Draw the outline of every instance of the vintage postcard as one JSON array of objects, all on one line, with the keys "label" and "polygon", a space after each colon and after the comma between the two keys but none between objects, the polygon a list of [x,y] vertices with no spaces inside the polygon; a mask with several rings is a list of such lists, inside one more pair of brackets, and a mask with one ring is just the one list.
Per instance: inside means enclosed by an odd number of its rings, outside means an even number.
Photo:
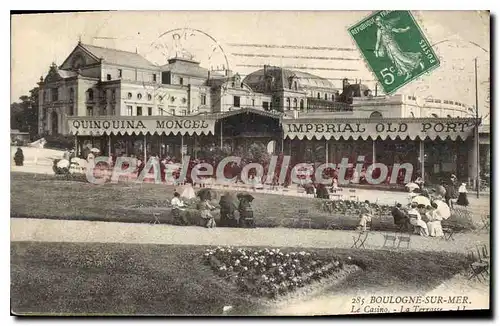
[{"label": "vintage postcard", "polygon": [[486,11],[376,11],[186,11],[102,12],[13,14],[11,25],[11,311],[12,315],[140,316],[239,316],[388,315],[443,313],[458,315],[467,310],[486,317],[490,311],[490,13]]}]

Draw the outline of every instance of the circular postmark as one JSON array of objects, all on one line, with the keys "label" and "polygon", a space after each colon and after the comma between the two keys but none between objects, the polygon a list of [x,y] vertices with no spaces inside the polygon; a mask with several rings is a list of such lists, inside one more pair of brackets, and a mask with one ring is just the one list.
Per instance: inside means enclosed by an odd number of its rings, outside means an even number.
[{"label": "circular postmark", "polygon": [[[227,77],[227,71],[230,71],[229,62],[221,44],[211,35],[201,30],[186,27],[169,30],[161,34],[158,39],[151,43],[149,49],[144,55],[147,59],[159,67],[161,71],[160,74],[173,68],[169,66],[177,59],[185,64],[180,64],[174,69],[181,69],[180,74],[191,75],[193,72],[198,73],[207,70],[207,80],[210,78],[222,78]],[[166,107],[178,105],[185,105],[187,101],[186,97],[173,94],[169,88],[164,85],[161,74],[159,82],[149,83],[144,83],[143,86],[154,94],[154,100],[162,114],[171,115],[170,110],[166,111]],[[217,87],[221,87],[221,95],[211,101],[211,106],[217,106],[226,91],[225,86],[219,82],[210,83],[205,86]]]}]

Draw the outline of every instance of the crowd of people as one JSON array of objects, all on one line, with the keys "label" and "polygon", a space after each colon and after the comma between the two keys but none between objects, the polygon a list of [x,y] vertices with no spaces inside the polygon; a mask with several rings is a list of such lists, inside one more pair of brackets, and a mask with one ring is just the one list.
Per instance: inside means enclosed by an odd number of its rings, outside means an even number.
[{"label": "crowd of people", "polygon": [[[213,228],[217,226],[226,227],[235,227],[254,228],[255,224],[251,202],[253,201],[253,196],[247,193],[238,193],[236,201],[228,191],[222,196],[221,196],[218,207],[212,204],[211,199],[210,190],[206,188],[198,193],[200,200],[197,207],[200,217],[198,224],[207,228]],[[182,201],[180,193],[176,191],[171,201],[173,219],[175,224],[180,225],[190,225],[186,213],[187,205]],[[218,226],[215,220],[214,211],[220,209],[220,220]]]},{"label": "crowd of people", "polygon": [[[414,182],[420,186],[418,193],[410,197],[410,203],[405,207],[400,203],[396,203],[392,209],[391,214],[394,219],[394,224],[402,231],[411,231],[421,236],[440,237],[444,236],[441,222],[450,218],[452,209],[454,204],[464,206],[468,206],[467,191],[465,182],[460,184],[457,196],[457,188],[458,182],[456,176],[452,174],[449,180],[444,182],[433,191],[429,191],[424,186],[424,182],[418,179]],[[369,204],[366,200],[361,211],[357,229],[366,231],[374,216]],[[419,196],[428,198],[429,205],[420,204],[413,199]]]}]

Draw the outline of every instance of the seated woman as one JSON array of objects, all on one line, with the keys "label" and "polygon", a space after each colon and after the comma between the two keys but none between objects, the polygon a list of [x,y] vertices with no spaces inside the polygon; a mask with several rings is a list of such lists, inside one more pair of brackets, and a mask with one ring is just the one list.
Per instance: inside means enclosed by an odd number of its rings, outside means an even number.
[{"label": "seated woman", "polygon": [[431,204],[433,208],[433,210],[431,210],[426,214],[428,221],[427,223],[429,235],[433,237],[439,237],[444,236],[444,235],[441,224],[442,217],[440,214],[437,203],[436,202],[432,202]]},{"label": "seated woman", "polygon": [[367,231],[367,223],[371,223],[372,221],[373,213],[368,201],[367,199],[364,203],[363,207],[361,209],[360,220],[358,224],[357,230]]},{"label": "seated woman", "polygon": [[408,212],[408,215],[410,220],[410,224],[414,226],[415,230],[415,234],[416,232],[422,236],[428,236],[428,229],[427,224],[423,221],[420,213],[417,208],[419,206],[415,203],[411,203],[411,208]]},{"label": "seated woman", "polygon": [[236,205],[235,205],[231,196],[229,192],[226,192],[221,198],[219,203],[220,207],[220,226],[237,227],[237,221],[235,217]]},{"label": "seated woman", "polygon": [[214,228],[216,225],[215,220],[211,211],[216,208],[215,207],[211,205],[210,201],[208,199],[204,199],[200,204],[200,208],[202,223],[206,228]]},{"label": "seated woman", "polygon": [[171,201],[172,209],[172,214],[174,219],[174,223],[180,225],[187,225],[188,223],[185,216],[183,212],[185,207],[185,205],[181,199],[180,200],[180,195],[178,192],[174,192],[174,197]]},{"label": "seated woman", "polygon": [[238,209],[240,217],[239,224],[241,227],[254,228],[255,226],[254,220],[253,217],[253,211],[249,200],[245,197],[241,197],[240,200]]}]

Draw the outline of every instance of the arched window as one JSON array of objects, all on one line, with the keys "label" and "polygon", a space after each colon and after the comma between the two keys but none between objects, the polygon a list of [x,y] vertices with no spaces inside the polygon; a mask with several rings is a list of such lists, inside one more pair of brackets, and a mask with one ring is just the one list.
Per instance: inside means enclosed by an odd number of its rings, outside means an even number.
[{"label": "arched window", "polygon": [[294,90],[298,90],[298,86],[297,81],[294,81]]},{"label": "arched window", "polygon": [[328,94],[325,93],[324,95],[324,99],[327,100],[328,100]]},{"label": "arched window", "polygon": [[287,98],[286,102],[287,100],[287,109],[290,110],[291,106],[290,98]]},{"label": "arched window", "polygon": [[321,95],[318,91],[317,98],[320,99],[321,97]]},{"label": "arched window", "polygon": [[375,111],[370,114],[370,118],[382,118],[382,114],[380,112],[376,111]]},{"label": "arched window", "polygon": [[296,110],[298,106],[298,103],[297,98],[294,98],[293,103],[294,101],[294,109]]},{"label": "arched window", "polygon": [[304,108],[304,101],[302,98],[300,101],[300,110],[303,110]]},{"label": "arched window", "polygon": [[89,89],[88,92],[88,100],[90,100],[90,101],[94,99],[94,94],[92,89]]}]

